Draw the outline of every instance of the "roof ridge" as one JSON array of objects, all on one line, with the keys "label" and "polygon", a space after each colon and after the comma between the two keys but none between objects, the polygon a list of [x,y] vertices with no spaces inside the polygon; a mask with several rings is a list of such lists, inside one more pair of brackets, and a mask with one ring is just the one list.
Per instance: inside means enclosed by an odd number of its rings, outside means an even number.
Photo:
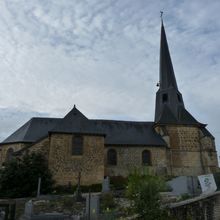
[{"label": "roof ridge", "polygon": [[29,120],[30,122],[23,137],[24,140],[26,137],[27,136],[29,135],[27,135],[29,131],[29,129],[30,129],[33,122],[35,118],[32,118]]},{"label": "roof ridge", "polygon": [[50,117],[33,117],[29,120],[36,119],[61,119],[63,118]]},{"label": "roof ridge", "polygon": [[120,122],[135,123],[154,123],[154,121],[133,121],[119,120],[104,119],[90,119],[88,120],[95,121],[104,121],[109,122],[107,121],[111,122],[109,121],[114,122]]}]

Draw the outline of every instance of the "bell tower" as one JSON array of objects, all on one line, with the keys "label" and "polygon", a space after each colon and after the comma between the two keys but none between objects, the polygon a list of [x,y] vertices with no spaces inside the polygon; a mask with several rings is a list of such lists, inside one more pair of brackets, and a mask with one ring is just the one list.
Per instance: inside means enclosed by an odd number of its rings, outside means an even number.
[{"label": "bell tower", "polygon": [[169,173],[176,176],[183,175],[198,175],[215,171],[218,167],[217,156],[215,146],[214,138],[206,128],[206,125],[199,122],[186,110],[182,95],[179,90],[177,84],[172,63],[164,26],[162,19],[161,28],[160,51],[159,84],[159,88],[156,94],[155,121],[155,129],[163,138],[166,142],[168,147],[167,150],[167,161]]},{"label": "bell tower", "polygon": [[171,58],[168,45],[164,26],[162,20],[161,29],[160,54],[159,82],[159,90],[157,91],[156,98],[155,119],[155,123],[164,124],[199,124],[195,118],[185,109],[184,103],[182,95],[178,89]]}]

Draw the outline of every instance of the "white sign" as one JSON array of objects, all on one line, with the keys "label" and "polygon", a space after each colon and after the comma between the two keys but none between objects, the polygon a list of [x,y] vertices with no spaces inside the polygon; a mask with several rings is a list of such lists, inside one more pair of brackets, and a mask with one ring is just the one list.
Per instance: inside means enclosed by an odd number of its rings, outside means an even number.
[{"label": "white sign", "polygon": [[217,188],[213,174],[208,174],[206,175],[202,175],[198,176],[199,181],[202,189],[202,191],[204,194],[211,193],[215,192]]}]

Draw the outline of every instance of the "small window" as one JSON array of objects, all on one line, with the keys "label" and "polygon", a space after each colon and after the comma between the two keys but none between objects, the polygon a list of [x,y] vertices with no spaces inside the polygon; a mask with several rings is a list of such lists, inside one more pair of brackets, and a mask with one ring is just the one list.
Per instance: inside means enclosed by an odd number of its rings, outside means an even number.
[{"label": "small window", "polygon": [[168,94],[166,92],[164,95],[163,93],[162,99],[163,103],[169,102],[168,101]]},{"label": "small window", "polygon": [[82,155],[83,153],[83,136],[82,136],[76,135],[78,136],[73,136],[72,141],[72,155]]},{"label": "small window", "polygon": [[147,150],[144,150],[142,153],[142,164],[145,165],[151,166],[152,165],[151,160],[151,152]]},{"label": "small window", "polygon": [[181,96],[178,94],[177,95],[178,101],[181,102],[182,102]]},{"label": "small window", "polygon": [[6,160],[4,161],[8,162],[12,160],[13,159],[13,155],[14,151],[12,148],[9,148],[7,151],[6,156]]},{"label": "small window", "polygon": [[116,150],[112,149],[110,149],[109,151],[108,149],[107,156],[107,161],[108,165],[117,165],[117,154]]}]

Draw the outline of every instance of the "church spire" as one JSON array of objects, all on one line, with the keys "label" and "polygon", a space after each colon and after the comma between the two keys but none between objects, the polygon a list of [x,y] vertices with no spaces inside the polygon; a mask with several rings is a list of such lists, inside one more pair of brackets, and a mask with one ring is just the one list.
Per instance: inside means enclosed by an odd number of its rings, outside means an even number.
[{"label": "church spire", "polygon": [[160,63],[159,76],[160,80],[159,85],[159,89],[157,92],[156,97],[155,120],[156,123],[165,124],[198,124],[198,123],[189,112],[185,109],[182,94],[179,92],[176,80],[172,63],[168,45],[164,26],[162,16],[161,18],[161,29],[160,52]]},{"label": "church spire", "polygon": [[175,77],[172,63],[171,59],[168,45],[165,31],[163,23],[163,19],[161,22],[161,33],[160,52],[160,89],[167,89],[172,87],[178,90],[178,89]]}]

